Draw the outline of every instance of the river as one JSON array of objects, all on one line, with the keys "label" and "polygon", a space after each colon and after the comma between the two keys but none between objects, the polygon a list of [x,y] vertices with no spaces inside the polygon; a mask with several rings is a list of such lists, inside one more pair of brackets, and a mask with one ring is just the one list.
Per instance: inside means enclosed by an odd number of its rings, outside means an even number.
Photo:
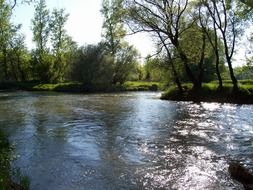
[{"label": "river", "polygon": [[213,103],[198,103],[163,101],[159,99],[160,94],[151,92],[137,92],[112,94],[76,94],[29,92],[5,92],[0,94],[0,128],[6,131],[15,147],[15,153],[17,157],[12,163],[12,167],[19,167],[24,175],[30,176],[31,184],[31,190],[81,190],[88,189],[95,190],[148,189],[192,189],[196,190],[209,189],[243,189],[241,185],[230,178],[228,171],[228,163],[235,160],[243,163],[249,168],[253,169],[253,105],[240,105]]}]

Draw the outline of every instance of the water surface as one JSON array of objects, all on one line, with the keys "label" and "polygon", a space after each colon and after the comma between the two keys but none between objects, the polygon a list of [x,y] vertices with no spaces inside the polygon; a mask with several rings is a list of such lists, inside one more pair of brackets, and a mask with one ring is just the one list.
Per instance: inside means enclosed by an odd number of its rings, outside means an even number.
[{"label": "water surface", "polygon": [[18,156],[13,163],[13,167],[19,167],[31,180],[31,190],[77,190],[92,189],[96,190],[145,189],[188,189],[242,189],[241,185],[230,179],[227,169],[230,160],[238,160],[249,168],[253,168],[253,106],[211,103],[172,102],[159,100],[159,93],[144,92],[134,93],[81,95],[74,94],[16,92],[14,93],[0,93],[0,128],[8,133],[10,141],[15,144],[15,151]]}]

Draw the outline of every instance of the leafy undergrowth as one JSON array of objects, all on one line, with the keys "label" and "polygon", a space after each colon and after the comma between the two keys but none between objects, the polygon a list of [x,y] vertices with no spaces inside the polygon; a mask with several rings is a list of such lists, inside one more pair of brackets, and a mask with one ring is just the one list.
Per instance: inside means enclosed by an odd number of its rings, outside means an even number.
[{"label": "leafy undergrowth", "polygon": [[158,82],[141,81],[128,81],[124,83],[123,86],[126,91],[156,91],[161,89],[161,84]]},{"label": "leafy undergrowth", "polygon": [[28,177],[21,175],[21,173],[19,169],[11,169],[10,164],[11,161],[13,157],[13,149],[9,143],[4,133],[0,130],[0,190],[28,190],[30,185],[30,181],[28,178]]},{"label": "leafy undergrowth", "polygon": [[161,87],[160,83],[156,82],[138,81],[130,81],[126,82],[122,85],[118,84],[109,86],[97,85],[90,86],[92,85],[86,85],[82,83],[78,82],[68,82],[53,84],[49,84],[31,81],[27,81],[29,82],[6,82],[0,83],[0,90],[17,90],[38,91],[45,91],[66,92],[78,92],[76,93],[85,92],[99,92],[130,91],[156,91],[161,89]]},{"label": "leafy undergrowth", "polygon": [[174,86],[170,87],[167,91],[163,93],[161,99],[167,100],[184,101],[193,101],[198,102],[202,101],[209,102],[224,102],[228,103],[249,104],[253,104],[253,82],[251,81],[240,81],[239,84],[239,91],[235,93],[234,91],[233,93],[233,86],[231,82],[230,81],[226,82],[223,83],[223,88],[222,90],[218,89],[218,83],[215,81],[216,82],[206,83],[203,84],[201,89],[197,91],[192,89],[192,85],[190,84],[183,84],[183,87],[184,91],[180,92],[176,86]]},{"label": "leafy undergrowth", "polygon": [[74,82],[68,82],[70,83],[65,83],[49,84],[40,84],[33,86],[32,90],[41,91],[48,91],[65,92],[81,92],[82,90],[82,83]]}]

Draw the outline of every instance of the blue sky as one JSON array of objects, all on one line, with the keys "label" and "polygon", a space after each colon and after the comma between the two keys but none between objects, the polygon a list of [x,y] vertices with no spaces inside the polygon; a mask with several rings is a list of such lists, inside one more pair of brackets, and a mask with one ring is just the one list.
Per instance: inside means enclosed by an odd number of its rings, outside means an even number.
[{"label": "blue sky", "polygon": [[[102,16],[100,12],[101,6],[101,0],[46,0],[49,9],[58,8],[66,8],[66,13],[70,14],[68,21],[66,25],[66,29],[68,33],[79,45],[92,44],[99,42],[101,40],[102,26],[103,20]],[[29,49],[35,46],[32,41],[31,23],[34,13],[34,5],[19,5],[14,9],[13,21],[16,23],[20,23],[23,25],[22,30],[26,37],[26,43]],[[154,46],[150,38],[143,34],[139,34],[127,38],[130,44],[134,45],[140,52],[142,57],[144,57],[148,54],[154,52]]]}]

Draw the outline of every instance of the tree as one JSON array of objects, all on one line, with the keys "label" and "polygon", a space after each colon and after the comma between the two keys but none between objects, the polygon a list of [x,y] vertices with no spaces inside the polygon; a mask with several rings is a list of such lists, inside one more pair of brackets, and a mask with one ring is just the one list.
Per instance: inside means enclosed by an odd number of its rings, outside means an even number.
[{"label": "tree", "polygon": [[8,47],[11,37],[11,32],[12,26],[10,21],[11,17],[11,13],[10,8],[5,2],[5,0],[0,0],[0,55],[1,63],[2,63],[0,66],[3,71],[3,76],[4,80],[8,80],[8,57],[7,55]]},{"label": "tree", "polygon": [[240,0],[240,1],[248,6],[252,9],[253,7],[253,1],[251,0]]},{"label": "tree", "polygon": [[76,53],[73,66],[72,69],[72,79],[78,81],[83,82],[86,89],[86,90],[90,90],[96,87],[97,86],[107,86],[111,83],[113,71],[112,70],[112,66],[110,57],[106,56],[104,48],[104,44],[100,43],[101,44],[93,45],[88,45],[84,47],[79,48]]},{"label": "tree", "polygon": [[133,47],[128,45],[124,39],[126,32],[124,28],[123,19],[125,12],[123,8],[123,0],[103,0],[101,13],[102,12],[104,18],[103,31],[104,42],[106,46],[107,53],[111,56],[114,70],[112,82],[114,84],[119,83],[123,83],[129,75],[129,70],[133,67],[136,57],[138,53]]},{"label": "tree", "polygon": [[[133,32],[146,32],[151,33],[156,36],[160,43],[166,51],[169,59],[172,58],[171,53],[171,47],[175,50],[177,54],[180,58],[184,66],[184,68],[190,81],[191,81],[196,89],[200,87],[200,83],[198,79],[194,75],[189,65],[189,61],[187,55],[183,50],[182,45],[180,39],[182,35],[194,22],[194,20],[189,19],[189,15],[187,15],[187,9],[189,4],[188,0],[165,0],[161,1],[149,0],[128,0],[125,4],[126,8],[128,11],[128,24]],[[182,89],[180,82],[179,82],[175,67],[172,61],[169,61],[171,64],[175,79],[176,84],[177,83],[178,87]]]},{"label": "tree", "polygon": [[17,26],[15,30],[13,28],[13,36],[11,41],[10,42],[10,48],[8,52],[8,55],[11,65],[12,74],[10,75],[14,76],[15,80],[18,81],[23,81],[28,80],[31,76],[31,67],[30,62],[31,64],[31,58],[30,54],[27,49],[25,45],[25,39],[24,35],[18,32],[21,26]]},{"label": "tree", "polygon": [[126,32],[123,26],[122,20],[123,12],[122,6],[123,0],[103,0],[102,3],[102,8],[101,12],[104,18],[103,29],[104,30],[102,35],[104,39],[106,47],[108,51],[114,59],[118,50],[120,49],[123,42],[124,42],[124,38],[126,34]]},{"label": "tree", "polygon": [[123,84],[127,79],[131,72],[133,72],[135,69],[136,65],[138,65],[137,56],[138,58],[138,51],[132,46],[131,46],[127,43],[121,45],[120,51],[117,52],[116,56],[116,60],[114,60],[115,65],[114,65],[113,84],[117,84],[118,83]]},{"label": "tree", "polygon": [[168,70],[167,68],[163,67],[164,60],[163,59],[158,57],[159,56],[154,57],[148,56],[145,61],[144,68],[144,80],[153,81],[161,81],[163,78],[164,72]]},{"label": "tree", "polygon": [[24,3],[28,3],[29,4],[35,1],[36,0],[24,0],[16,1],[18,0],[13,0],[12,4],[11,9],[14,9],[16,6],[18,2]]},{"label": "tree", "polygon": [[238,86],[236,77],[235,77],[233,68],[232,63],[232,59],[234,54],[236,42],[239,32],[239,23],[240,19],[236,13],[236,7],[239,6],[237,1],[213,0],[209,1],[203,0],[202,3],[204,4],[208,11],[210,16],[215,24],[216,28],[220,35],[223,42],[225,57],[229,70],[231,79],[233,84],[233,88],[234,92],[238,92]]},{"label": "tree", "polygon": [[50,75],[52,64],[52,58],[49,54],[49,49],[48,45],[50,29],[50,19],[49,10],[47,9],[45,0],[39,0],[35,8],[35,14],[33,19],[32,20],[33,40],[36,44],[36,48],[34,52],[33,51],[33,56],[35,71],[39,80],[46,82],[49,82],[51,79],[51,73]]},{"label": "tree", "polygon": [[55,55],[55,60],[53,65],[53,69],[54,75],[52,81],[55,82],[59,81],[63,81],[66,73],[67,65],[67,56],[66,56],[69,50],[69,46],[70,38],[67,34],[65,28],[64,28],[67,21],[69,15],[65,14],[65,10],[63,9],[59,9],[61,10],[54,9],[52,13],[50,25],[51,31],[51,41],[53,49],[52,48],[54,57]]},{"label": "tree", "polygon": [[[203,10],[202,2],[198,3],[196,6],[197,10],[198,8],[198,13],[199,21],[203,31],[204,31],[211,45],[215,55],[215,61],[216,73],[218,78],[219,84],[218,90],[222,90],[223,89],[223,85],[222,80],[220,69],[220,64],[221,58],[220,60],[221,52],[221,41],[218,35],[218,31],[214,19],[210,18],[209,13],[209,11],[205,9]],[[215,17],[215,12],[214,15]]]}]

